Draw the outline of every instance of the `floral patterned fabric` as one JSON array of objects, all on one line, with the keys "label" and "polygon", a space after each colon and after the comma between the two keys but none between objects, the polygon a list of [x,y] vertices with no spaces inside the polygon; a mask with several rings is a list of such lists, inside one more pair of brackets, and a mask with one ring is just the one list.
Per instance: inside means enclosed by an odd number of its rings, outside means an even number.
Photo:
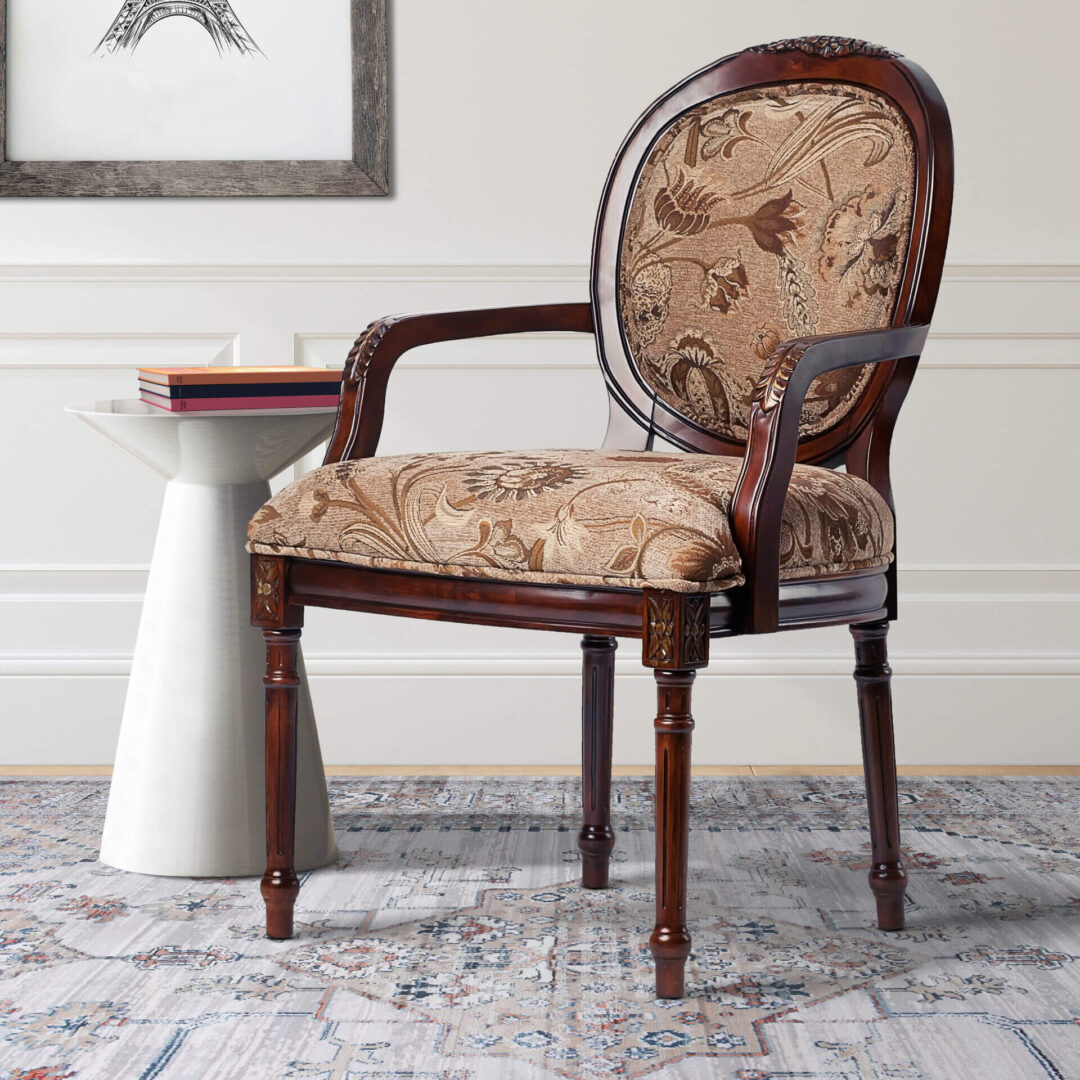
[{"label": "floral patterned fabric", "polygon": [[[664,402],[709,431],[737,441],[745,440],[752,390],[771,351],[782,341],[802,336],[877,328],[890,324],[910,234],[915,157],[907,120],[890,100],[865,88],[839,83],[772,85],[711,99],[678,119],[659,139],[645,163],[632,202],[620,251],[619,301],[630,352],[643,378]],[[870,368],[850,368],[823,376],[812,385],[802,414],[801,435],[818,435],[842,421],[857,403],[870,377]]]},{"label": "floral patterned fabric", "polygon": [[[648,587],[686,592],[717,591],[742,584],[741,561],[732,536],[728,510],[742,460],[715,456],[621,451],[532,451],[528,452],[442,453],[364,459],[323,466],[282,490],[260,509],[249,526],[249,551],[434,574],[587,586]],[[894,525],[886,503],[865,481],[830,470],[799,465],[795,469],[784,513],[781,544],[781,577],[804,578],[886,565],[891,558]]]}]

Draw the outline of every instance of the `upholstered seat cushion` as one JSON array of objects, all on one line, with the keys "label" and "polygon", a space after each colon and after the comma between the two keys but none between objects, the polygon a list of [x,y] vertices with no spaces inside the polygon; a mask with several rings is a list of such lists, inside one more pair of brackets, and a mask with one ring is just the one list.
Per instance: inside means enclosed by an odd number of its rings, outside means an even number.
[{"label": "upholstered seat cushion", "polygon": [[[249,551],[382,568],[488,579],[591,586],[648,587],[688,592],[722,590],[742,583],[741,561],[732,536],[729,511],[740,459],[676,453],[547,450],[522,452],[458,452],[371,458],[323,466],[283,489],[259,510],[249,525]],[[784,513],[781,562],[783,579],[808,578],[886,565],[892,556],[893,522],[887,504],[865,481],[826,469],[796,465]]]}]

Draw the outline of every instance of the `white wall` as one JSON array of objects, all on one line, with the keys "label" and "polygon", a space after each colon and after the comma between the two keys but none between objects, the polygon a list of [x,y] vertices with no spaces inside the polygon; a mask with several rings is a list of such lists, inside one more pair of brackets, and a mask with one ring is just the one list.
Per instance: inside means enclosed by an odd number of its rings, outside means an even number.
[{"label": "white wall", "polygon": [[722,2],[718,0],[452,0],[392,0],[392,199],[348,201],[23,201],[0,207],[1,260],[14,263],[569,264],[586,262],[596,203],[608,165],[629,125],[654,97],[695,69],[746,45],[807,33],[839,33],[884,43],[918,61],[935,77],[950,107],[957,136],[958,196],[949,257],[954,263],[1075,263],[1080,227],[1068,186],[1076,165],[1075,58],[1080,47],[1080,23],[1073,0],[1033,0],[1022,7],[1000,0],[973,5],[962,0]]},{"label": "white wall", "polygon": [[[1063,500],[1078,472],[1073,403],[1080,397],[1080,235],[1068,185],[1080,161],[1073,130],[1071,73],[1080,27],[1071,4],[981,5],[977,20],[965,3],[717,5],[716,0],[515,2],[396,0],[392,21],[393,198],[355,201],[0,200],[0,450],[6,491],[0,557],[0,762],[107,762],[111,756],[161,493],[160,481],[62,414],[63,402],[131,394],[133,365],[146,362],[337,363],[357,329],[382,312],[583,298],[592,218],[607,165],[631,121],[665,86],[720,55],[756,41],[823,31],[867,37],[906,52],[933,73],[952,108],[959,180],[948,270],[931,343],[902,420],[896,447],[903,607],[893,646],[901,758],[908,762],[1079,762],[1080,578],[1076,500]],[[576,643],[573,638],[310,612],[305,644],[328,762],[572,762],[577,754]],[[384,451],[476,446],[595,445],[603,431],[603,391],[587,341],[535,337],[424,349],[404,364],[392,385]],[[698,762],[848,762],[858,757],[848,635],[840,629],[715,645],[711,671],[698,682]],[[621,647],[617,757],[626,763],[649,760],[651,684],[628,641]]]}]

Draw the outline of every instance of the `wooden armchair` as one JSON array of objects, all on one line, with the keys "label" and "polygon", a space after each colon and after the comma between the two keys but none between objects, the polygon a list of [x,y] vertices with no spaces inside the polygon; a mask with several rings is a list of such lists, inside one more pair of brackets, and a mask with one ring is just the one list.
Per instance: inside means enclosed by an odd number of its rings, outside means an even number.
[{"label": "wooden armchair", "polygon": [[[296,652],[306,605],[502,626],[577,632],[584,636],[582,882],[603,889],[614,839],[609,812],[614,654],[618,637],[642,639],[642,660],[656,678],[656,924],[651,939],[659,997],[682,997],[690,941],[686,909],[692,684],[708,660],[711,638],[847,623],[853,634],[873,854],[870,878],[881,929],[901,928],[906,877],[901,862],[886,634],[896,611],[895,537],[888,455],[893,428],[923,347],[940,280],[951,208],[952,152],[948,114],[936,86],[919,67],[885,49],[850,39],[806,38],[747,49],[688,78],[649,107],[623,144],[606,183],[595,232],[590,302],[386,318],[360,336],[345,365],[338,419],[324,465],[271,498],[251,522],[252,620],[266,639],[268,868],[262,882],[269,937],[290,938],[298,881],[294,868]],[[389,373],[406,349],[434,342],[536,330],[593,333],[609,393],[610,423],[602,450],[457,453],[375,458]],[[653,453],[655,435],[689,453]]]}]

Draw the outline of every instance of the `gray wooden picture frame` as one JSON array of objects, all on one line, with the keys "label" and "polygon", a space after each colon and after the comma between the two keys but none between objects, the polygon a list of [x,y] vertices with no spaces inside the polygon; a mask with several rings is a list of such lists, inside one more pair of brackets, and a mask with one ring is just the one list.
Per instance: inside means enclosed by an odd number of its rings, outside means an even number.
[{"label": "gray wooden picture frame", "polygon": [[44,197],[67,196],[94,197],[240,197],[263,196],[290,197],[371,196],[388,194],[388,141],[386,0],[350,0],[352,63],[352,160],[190,161],[13,161],[7,160],[7,0],[0,0],[0,197]]}]

